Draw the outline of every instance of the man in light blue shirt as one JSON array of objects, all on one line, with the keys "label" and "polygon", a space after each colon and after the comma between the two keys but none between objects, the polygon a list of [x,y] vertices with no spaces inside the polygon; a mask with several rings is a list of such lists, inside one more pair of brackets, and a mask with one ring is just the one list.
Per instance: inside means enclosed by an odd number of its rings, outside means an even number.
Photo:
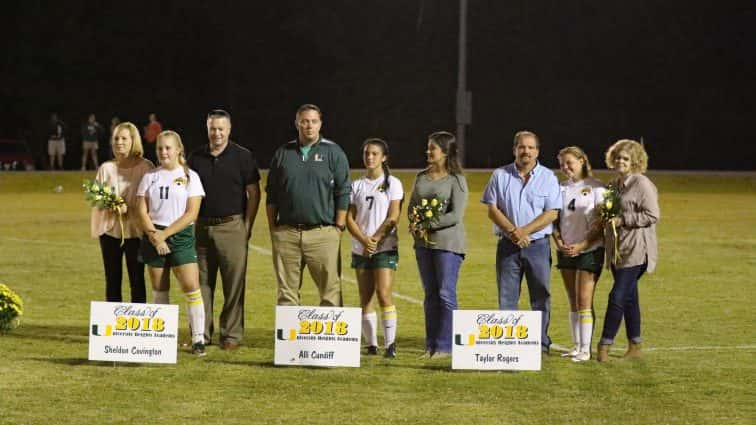
[{"label": "man in light blue shirt", "polygon": [[496,263],[499,304],[500,310],[517,310],[523,273],[527,280],[532,310],[542,312],[542,350],[547,353],[551,343],[548,333],[550,313],[550,276],[551,256],[549,236],[552,232],[552,222],[556,220],[562,205],[562,200],[558,180],[552,171],[537,162],[540,142],[534,132],[520,131],[514,137],[514,151],[515,162],[494,170],[480,201],[488,206],[488,217],[494,224],[494,232],[500,238],[497,246]]}]

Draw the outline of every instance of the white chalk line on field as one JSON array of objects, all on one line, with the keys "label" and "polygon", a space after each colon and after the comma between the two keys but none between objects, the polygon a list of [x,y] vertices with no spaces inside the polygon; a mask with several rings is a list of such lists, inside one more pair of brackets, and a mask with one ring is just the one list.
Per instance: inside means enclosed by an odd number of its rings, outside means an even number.
[{"label": "white chalk line on field", "polygon": [[0,237],[0,239],[9,241],[27,243],[43,244],[45,245],[66,247],[89,248],[93,246],[97,246],[96,241],[92,244],[69,243],[63,242],[56,242],[44,240],[25,239],[12,237]]},{"label": "white chalk line on field", "polygon": [[[756,345],[738,345],[734,346],[695,346],[661,347],[643,347],[643,352],[682,351],[712,351],[735,350],[756,350]],[[551,345],[551,349],[558,352],[569,352],[572,348],[562,346],[558,344],[552,343]],[[618,347],[613,347],[609,350],[613,352],[620,352],[625,351],[626,347],[620,346]]]},{"label": "white chalk line on field", "polygon": [[[734,346],[694,346],[660,347],[644,347],[644,351],[652,352],[655,351],[708,351],[731,350],[756,350],[756,345],[736,345]],[[50,246],[76,247],[80,248],[84,247],[89,248],[94,244],[83,244],[47,241],[47,240],[17,238],[13,237],[0,237],[1,240],[16,242],[42,244]],[[393,295],[398,298],[414,304],[422,305],[422,301],[398,293],[394,290]],[[249,248],[259,253],[270,256],[272,255],[271,250],[253,244],[249,244]],[[558,344],[552,343],[551,348],[556,351],[561,352],[566,352],[572,349]],[[346,281],[356,284],[357,282],[351,278],[341,276]],[[611,351],[621,351],[625,348],[617,347]]]}]

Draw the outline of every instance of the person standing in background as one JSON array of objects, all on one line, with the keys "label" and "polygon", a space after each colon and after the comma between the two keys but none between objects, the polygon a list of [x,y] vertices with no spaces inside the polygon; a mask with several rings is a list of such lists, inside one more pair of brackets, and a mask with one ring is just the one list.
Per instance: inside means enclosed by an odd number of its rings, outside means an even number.
[{"label": "person standing in background", "polygon": [[98,154],[99,140],[102,129],[101,125],[96,121],[96,117],[94,113],[90,113],[88,117],[87,122],[83,124],[81,129],[82,141],[82,150],[81,171],[85,171],[87,168],[87,163],[88,157],[91,157],[95,169],[99,167]]},{"label": "person standing in background", "polygon": [[162,124],[158,121],[155,113],[150,113],[148,117],[148,124],[144,128],[145,156],[153,162],[156,162],[156,153],[155,144],[157,136],[162,132]]},{"label": "person standing in background", "polygon": [[55,170],[55,164],[57,163],[59,169],[63,171],[63,158],[66,152],[65,135],[65,125],[59,117],[57,113],[53,113],[50,118],[48,128],[48,150],[50,170]]}]

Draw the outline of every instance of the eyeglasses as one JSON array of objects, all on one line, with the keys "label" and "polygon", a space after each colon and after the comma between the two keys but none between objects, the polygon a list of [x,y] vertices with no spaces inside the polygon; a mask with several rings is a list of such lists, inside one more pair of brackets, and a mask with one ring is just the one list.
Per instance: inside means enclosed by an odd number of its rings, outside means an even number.
[{"label": "eyeglasses", "polygon": [[208,112],[207,118],[208,116],[208,119],[213,118],[230,118],[230,114],[226,111],[222,109],[213,109]]}]

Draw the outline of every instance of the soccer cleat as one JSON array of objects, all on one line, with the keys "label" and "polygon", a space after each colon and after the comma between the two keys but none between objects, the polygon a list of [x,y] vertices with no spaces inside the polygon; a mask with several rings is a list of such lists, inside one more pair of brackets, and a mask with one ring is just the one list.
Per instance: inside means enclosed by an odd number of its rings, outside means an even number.
[{"label": "soccer cleat", "polygon": [[430,357],[434,360],[439,359],[443,359],[448,358],[452,355],[448,352],[436,352]]},{"label": "soccer cleat", "polygon": [[574,357],[579,354],[579,352],[578,347],[573,347],[571,350],[562,354],[561,353],[561,357]]},{"label": "soccer cleat", "polygon": [[205,356],[207,354],[205,350],[205,346],[202,342],[197,342],[192,345],[192,348],[191,353],[199,357]]},{"label": "soccer cleat", "polygon": [[590,360],[591,356],[589,352],[579,352],[573,357],[572,357],[571,361],[576,362],[581,362]]},{"label": "soccer cleat", "polygon": [[396,350],[396,343],[391,343],[386,349],[385,354],[384,352],[384,357],[389,358],[396,358],[397,355]]},{"label": "soccer cleat", "polygon": [[378,354],[378,350],[377,346],[368,346],[366,350],[366,355],[376,355]]},{"label": "soccer cleat", "polygon": [[427,360],[432,358],[432,354],[434,354],[430,351],[426,351],[417,359],[422,360]]}]

